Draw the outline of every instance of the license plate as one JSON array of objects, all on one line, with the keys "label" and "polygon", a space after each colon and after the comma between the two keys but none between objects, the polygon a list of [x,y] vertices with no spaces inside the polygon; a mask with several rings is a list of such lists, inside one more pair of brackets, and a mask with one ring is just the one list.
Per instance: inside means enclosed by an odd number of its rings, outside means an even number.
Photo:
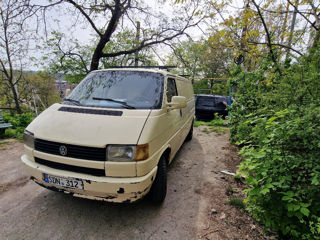
[{"label": "license plate", "polygon": [[48,183],[64,187],[69,188],[79,189],[83,189],[83,182],[80,180],[79,180],[72,178],[64,178],[51,175],[47,174],[43,174],[44,180],[47,184]]}]

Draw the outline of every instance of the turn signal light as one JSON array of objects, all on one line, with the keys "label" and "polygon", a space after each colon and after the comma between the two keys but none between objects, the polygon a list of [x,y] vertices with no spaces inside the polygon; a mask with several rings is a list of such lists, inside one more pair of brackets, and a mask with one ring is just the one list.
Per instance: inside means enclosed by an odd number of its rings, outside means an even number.
[{"label": "turn signal light", "polygon": [[138,145],[136,146],[135,159],[136,161],[147,160],[145,159],[149,158],[149,145],[147,144],[141,144],[143,145]]}]

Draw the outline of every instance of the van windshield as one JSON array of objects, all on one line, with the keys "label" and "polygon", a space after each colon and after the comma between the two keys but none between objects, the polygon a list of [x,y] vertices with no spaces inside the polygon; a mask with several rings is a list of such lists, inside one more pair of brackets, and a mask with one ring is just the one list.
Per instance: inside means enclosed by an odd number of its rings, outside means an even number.
[{"label": "van windshield", "polygon": [[141,109],[157,109],[161,108],[163,87],[163,75],[159,73],[146,72],[140,71],[99,71],[88,74],[72,92],[64,102],[64,104],[71,104],[76,105],[97,107],[116,108]]}]

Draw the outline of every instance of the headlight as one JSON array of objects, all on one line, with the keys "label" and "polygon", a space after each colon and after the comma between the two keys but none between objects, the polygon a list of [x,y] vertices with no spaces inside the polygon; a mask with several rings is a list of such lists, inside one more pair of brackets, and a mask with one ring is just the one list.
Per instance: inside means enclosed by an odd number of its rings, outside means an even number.
[{"label": "headlight", "polygon": [[33,148],[34,148],[34,134],[26,130],[24,132],[24,145],[25,143],[28,147]]},{"label": "headlight", "polygon": [[121,162],[132,161],[134,160],[135,152],[135,146],[125,145],[111,145],[107,147],[107,160],[110,161],[117,161]]},{"label": "headlight", "polygon": [[145,144],[141,145],[109,145],[107,148],[107,153],[106,160],[108,161],[123,162],[134,161],[134,160],[138,161],[147,159],[149,156],[149,146],[148,144]]}]

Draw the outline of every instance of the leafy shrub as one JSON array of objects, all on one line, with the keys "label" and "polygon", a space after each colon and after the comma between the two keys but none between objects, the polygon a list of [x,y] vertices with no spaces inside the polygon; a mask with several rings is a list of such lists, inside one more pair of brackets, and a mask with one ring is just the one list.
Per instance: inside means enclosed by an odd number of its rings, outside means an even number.
[{"label": "leafy shrub", "polygon": [[310,232],[310,223],[320,215],[320,151],[318,151],[320,140],[320,127],[314,127],[317,122],[320,122],[320,107],[311,109],[307,108],[301,116],[296,116],[295,110],[289,110],[276,113],[274,117],[260,121],[252,132],[261,131],[263,125],[265,130],[262,135],[266,136],[261,140],[262,142],[257,146],[247,146],[242,149],[241,153],[246,160],[241,165],[240,170],[247,175],[246,182],[252,187],[248,191],[248,197],[249,209],[256,217],[264,222],[266,226],[281,232],[284,235],[289,235],[301,239],[305,235],[307,240],[310,236],[306,233]]},{"label": "leafy shrub", "polygon": [[5,130],[5,136],[8,138],[14,138],[16,136],[17,132],[17,130],[15,129],[9,128]]},{"label": "leafy shrub", "polygon": [[20,140],[23,139],[23,134],[24,130],[35,117],[36,116],[32,113],[13,114],[13,115],[9,113],[4,113],[3,116],[4,121],[12,124],[12,128],[6,129],[4,136],[8,138],[16,138]]},{"label": "leafy shrub", "polygon": [[281,238],[288,239],[320,239],[320,145],[320,49],[318,44],[318,49],[312,49],[309,56],[301,58],[299,62],[291,65],[287,62],[280,66],[281,74],[275,71],[270,62],[266,61],[261,69],[255,72],[243,73],[240,68],[235,69],[233,84],[238,90],[235,96],[236,103],[231,107],[231,140],[242,147],[240,152],[244,158],[239,170],[246,176],[246,181],[251,187],[246,190],[247,196],[247,208],[256,218],[264,223],[266,227],[278,232]]}]

